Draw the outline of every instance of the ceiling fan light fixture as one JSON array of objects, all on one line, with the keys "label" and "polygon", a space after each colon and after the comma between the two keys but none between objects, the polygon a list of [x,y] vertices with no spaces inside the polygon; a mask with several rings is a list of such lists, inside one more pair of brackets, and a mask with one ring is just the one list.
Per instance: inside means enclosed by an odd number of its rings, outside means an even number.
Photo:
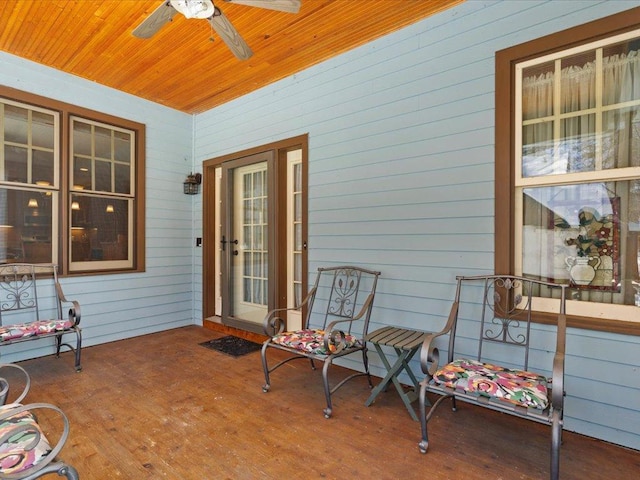
[{"label": "ceiling fan light fixture", "polygon": [[213,16],[215,9],[211,0],[170,0],[170,3],[173,8],[187,18],[205,19]]}]

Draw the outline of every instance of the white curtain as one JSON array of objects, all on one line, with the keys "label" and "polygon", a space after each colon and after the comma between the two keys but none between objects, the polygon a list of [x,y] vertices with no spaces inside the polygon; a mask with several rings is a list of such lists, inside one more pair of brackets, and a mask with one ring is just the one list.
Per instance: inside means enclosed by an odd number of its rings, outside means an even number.
[{"label": "white curtain", "polygon": [[[558,77],[552,66],[545,72],[523,77],[522,82],[522,176],[535,176],[594,171],[640,165],[640,56],[635,50],[626,54],[618,53],[603,58],[602,70],[598,72],[594,61],[563,67]],[[558,210],[563,205],[592,205],[600,222],[607,228],[619,228],[611,222],[619,215],[630,221],[629,214],[638,208],[638,196],[626,182],[609,182],[592,184],[529,189],[528,195],[548,195],[546,203],[538,200],[524,201],[523,260],[525,271],[560,280],[568,277],[564,259],[573,253],[556,250],[567,245],[561,235],[574,238],[581,232],[577,216],[572,213]],[[621,280],[619,255],[623,259],[627,248],[625,239],[617,239],[620,252],[600,253],[595,277],[590,286],[597,287],[613,286]],[[599,302],[623,303],[624,289],[622,294],[604,288],[580,291],[581,299]],[[555,213],[555,218],[568,222],[567,227],[549,228],[548,214],[545,206]],[[603,191],[590,193],[583,190],[600,186]],[[601,131],[596,131],[597,120],[601,120]],[[624,278],[637,272],[622,272]],[[595,90],[600,83],[602,87],[601,93]],[[554,98],[559,87],[560,98]],[[635,256],[635,245],[630,245],[632,251]],[[621,206],[620,198],[627,199]],[[624,205],[625,212],[618,211]]]},{"label": "white curtain", "polygon": [[603,133],[601,146],[602,156],[599,164],[596,153],[595,113],[580,115],[579,112],[596,107],[596,62],[588,62],[581,66],[570,66],[562,69],[560,75],[560,112],[554,112],[554,84],[556,80],[554,71],[522,78],[522,104],[524,121],[549,117],[556,113],[577,113],[560,121],[560,143],[554,148],[553,120],[536,122],[523,127],[523,172],[524,176],[587,171],[638,165],[639,151],[640,107],[632,105],[613,107],[626,102],[640,101],[640,57],[635,50],[626,54],[616,54],[603,58],[602,79],[602,104],[605,109],[602,120]]}]

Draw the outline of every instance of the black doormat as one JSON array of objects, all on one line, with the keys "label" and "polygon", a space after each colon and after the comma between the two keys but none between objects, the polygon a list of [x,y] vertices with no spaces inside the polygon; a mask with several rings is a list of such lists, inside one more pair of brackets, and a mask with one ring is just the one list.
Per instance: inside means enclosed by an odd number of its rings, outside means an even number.
[{"label": "black doormat", "polygon": [[219,351],[228,355],[236,357],[244,355],[261,349],[261,344],[250,341],[234,336],[230,335],[200,343],[204,347]]}]

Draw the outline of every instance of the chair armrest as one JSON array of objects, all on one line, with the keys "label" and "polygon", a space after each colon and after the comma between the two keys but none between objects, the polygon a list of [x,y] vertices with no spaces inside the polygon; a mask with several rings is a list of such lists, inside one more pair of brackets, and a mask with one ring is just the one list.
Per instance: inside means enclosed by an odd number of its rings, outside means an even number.
[{"label": "chair armrest", "polygon": [[[42,470],[55,459],[62,449],[69,435],[69,422],[64,412],[54,405],[45,403],[37,403],[25,405],[15,404],[15,403],[0,407],[0,422],[25,412],[29,412],[33,417],[35,422],[35,414],[33,411],[39,409],[45,409],[52,410],[59,414],[63,423],[63,432],[59,435],[55,446],[46,452],[42,459],[36,465],[22,471],[20,478],[26,478],[33,474]],[[14,424],[8,423],[3,426],[4,433],[0,438],[0,445],[3,445],[8,439],[30,429],[27,425],[17,422]],[[39,444],[41,436],[39,432],[35,432],[34,439],[27,446],[24,450],[32,450]],[[50,438],[46,438],[48,444],[51,446]]]},{"label": "chair armrest", "polygon": [[[30,377],[26,370],[20,366],[15,364],[6,364],[2,363],[4,364],[0,364],[0,370],[6,367],[18,369],[25,377],[25,385],[23,388],[23,390],[17,398],[12,401],[12,403],[20,403],[26,396],[30,388]],[[9,382],[4,378],[0,376],[0,406],[4,405],[6,402],[10,388]]]},{"label": "chair armrest", "polygon": [[[439,337],[447,334],[451,335],[455,334],[453,330],[457,317],[459,304],[456,300],[452,305],[446,325],[440,332],[433,333],[427,336],[423,342],[420,353],[420,362],[423,373],[427,375],[432,376],[439,369],[440,355],[439,350],[435,344],[435,340]],[[449,352],[449,356],[451,356],[453,352]]]},{"label": "chair armrest", "polygon": [[65,296],[60,283],[56,282],[55,286],[58,298],[61,305],[64,303],[70,303],[74,306],[68,310],[69,319],[76,325],[80,324],[81,316],[81,310],[79,302],[72,300],[68,300]]},{"label": "chair armrest", "polygon": [[308,293],[302,302],[295,307],[274,309],[268,312],[263,321],[263,331],[265,335],[271,337],[279,334],[284,331],[285,321],[279,314],[284,312],[301,310],[303,306],[307,305],[315,295],[316,289],[314,286]]},{"label": "chair armrest", "polygon": [[564,399],[564,378],[565,356],[566,330],[566,315],[562,313],[558,316],[557,337],[557,344],[556,351],[553,362],[552,381],[551,385],[552,391],[552,397],[551,399],[553,408],[562,411]]},{"label": "chair armrest", "polygon": [[[374,294],[370,293],[367,297],[360,310],[353,318],[347,318],[340,320],[336,320],[327,325],[324,336],[324,346],[327,352],[330,352],[330,345],[335,347],[333,353],[338,353],[347,347],[345,330],[350,331],[352,324],[366,315],[370,311],[374,298]],[[340,324],[347,323],[350,328],[335,328]],[[363,342],[367,332],[363,332],[363,338],[358,339]]]}]

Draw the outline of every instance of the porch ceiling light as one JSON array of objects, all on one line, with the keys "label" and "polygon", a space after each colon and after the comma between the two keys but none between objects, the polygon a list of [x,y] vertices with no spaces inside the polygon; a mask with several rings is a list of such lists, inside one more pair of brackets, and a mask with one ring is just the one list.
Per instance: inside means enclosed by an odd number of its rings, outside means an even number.
[{"label": "porch ceiling light", "polygon": [[172,7],[187,18],[205,19],[211,17],[214,13],[214,6],[211,0],[169,0]]}]

